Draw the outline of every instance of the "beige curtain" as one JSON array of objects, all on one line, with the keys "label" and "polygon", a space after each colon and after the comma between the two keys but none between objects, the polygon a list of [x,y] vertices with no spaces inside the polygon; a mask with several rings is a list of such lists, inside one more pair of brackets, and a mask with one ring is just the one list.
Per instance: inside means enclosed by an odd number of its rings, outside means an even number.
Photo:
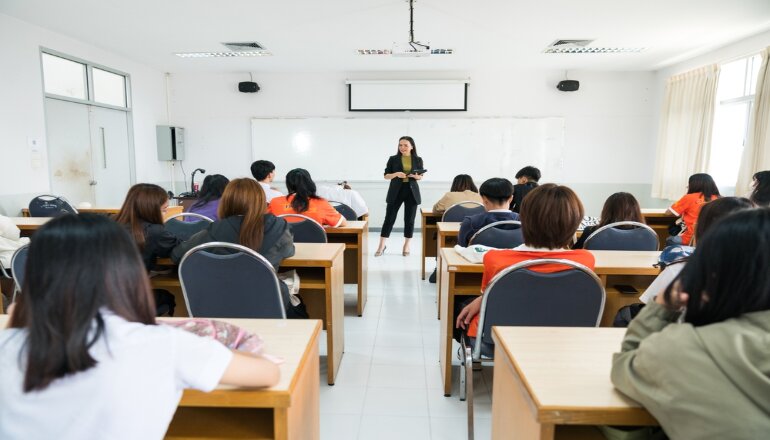
[{"label": "beige curtain", "polygon": [[762,63],[759,70],[754,101],[752,111],[752,116],[749,126],[748,137],[742,157],[735,194],[741,196],[750,194],[753,174],[758,171],[770,170],[770,69],[767,64],[770,53],[770,47],[761,51]]},{"label": "beige curtain", "polygon": [[719,66],[715,64],[671,77],[667,81],[662,113],[656,157],[656,163],[652,189],[652,197],[675,200],[685,194],[688,177],[692,174],[706,171],[709,159],[716,95],[719,73]]}]

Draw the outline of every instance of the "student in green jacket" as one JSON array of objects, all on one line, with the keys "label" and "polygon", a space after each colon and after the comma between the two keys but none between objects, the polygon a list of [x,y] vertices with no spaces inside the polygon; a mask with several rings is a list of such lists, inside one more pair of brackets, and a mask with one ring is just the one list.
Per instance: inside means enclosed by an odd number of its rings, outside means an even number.
[{"label": "student in green jacket", "polygon": [[656,302],[645,307],[629,326],[622,345],[622,352],[614,355],[611,379],[618,389],[644,406],[658,421],[670,439],[757,439],[770,437],[770,209],[751,209],[728,216],[705,234],[687,265],[667,290],[656,298]]}]

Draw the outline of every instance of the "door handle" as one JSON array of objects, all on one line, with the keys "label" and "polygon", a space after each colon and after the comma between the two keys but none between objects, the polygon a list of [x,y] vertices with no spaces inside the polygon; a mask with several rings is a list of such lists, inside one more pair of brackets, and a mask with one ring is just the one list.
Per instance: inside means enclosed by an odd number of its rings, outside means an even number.
[{"label": "door handle", "polygon": [[90,186],[94,186],[97,185],[97,181],[93,180],[92,179],[89,183]]}]

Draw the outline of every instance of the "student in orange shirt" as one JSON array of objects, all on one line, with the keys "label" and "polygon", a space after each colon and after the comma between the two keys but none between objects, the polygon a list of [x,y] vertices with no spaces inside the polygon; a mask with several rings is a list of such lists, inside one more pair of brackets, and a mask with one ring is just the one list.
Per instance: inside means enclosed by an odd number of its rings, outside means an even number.
[{"label": "student in orange shirt", "polygon": [[[595,263],[593,255],[589,251],[581,249],[570,249],[576,231],[584,215],[584,208],[574,191],[567,187],[554,184],[545,184],[531,190],[523,201],[520,214],[524,244],[511,250],[491,250],[483,256],[484,270],[481,287],[482,295],[464,303],[458,300],[462,308],[457,314],[456,323],[457,329],[465,329],[470,337],[476,337],[479,316],[484,290],[495,275],[504,269],[520,262],[535,259],[551,258],[571,260],[592,269]],[[555,272],[566,269],[558,265],[533,266],[532,270],[544,272]],[[454,333],[456,340],[461,334],[460,330]]]},{"label": "student in orange shirt", "polygon": [[685,225],[685,230],[680,234],[676,236],[671,236],[666,239],[667,245],[675,245],[680,244],[689,245],[695,230],[695,226],[698,216],[703,205],[721,196],[720,195],[718,188],[713,179],[709,174],[699,173],[689,177],[687,189],[687,193],[669,208],[667,212],[676,216],[681,217]]},{"label": "student in orange shirt", "polygon": [[[307,170],[298,168],[290,171],[286,176],[286,184],[289,194],[285,196],[276,197],[271,200],[268,207],[268,211],[277,216],[285,214],[300,214],[311,218],[323,226],[337,227],[346,225],[346,219],[330,205],[327,200],[317,196],[316,191],[316,186]],[[288,223],[296,222],[300,220],[287,218]]]}]

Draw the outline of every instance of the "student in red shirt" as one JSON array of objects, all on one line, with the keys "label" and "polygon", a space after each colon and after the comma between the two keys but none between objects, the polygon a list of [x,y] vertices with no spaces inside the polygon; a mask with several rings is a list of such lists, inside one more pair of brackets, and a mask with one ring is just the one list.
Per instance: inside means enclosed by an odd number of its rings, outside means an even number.
[{"label": "student in red shirt", "polygon": [[[569,249],[573,242],[575,233],[584,215],[584,208],[576,194],[569,187],[553,184],[545,184],[533,189],[523,201],[520,214],[524,244],[512,250],[492,250],[486,253],[483,260],[484,270],[481,287],[482,295],[466,302],[457,315],[456,324],[457,329],[466,329],[469,336],[476,337],[479,315],[484,291],[494,276],[504,269],[522,261],[550,258],[572,260],[593,270],[595,261],[593,256],[589,251],[581,249]],[[555,272],[568,269],[558,265],[533,266],[532,271]],[[456,339],[462,332],[455,332]]]},{"label": "student in red shirt", "polygon": [[667,245],[676,245],[680,244],[689,245],[694,233],[697,219],[703,205],[721,196],[719,190],[712,177],[708,174],[702,173],[698,173],[689,177],[687,189],[687,194],[680,199],[670,207],[668,208],[667,212],[683,219],[686,229],[680,235],[668,237],[667,241]]},{"label": "student in red shirt", "polygon": [[[316,191],[316,186],[307,170],[298,168],[290,171],[286,177],[286,184],[289,194],[286,196],[276,197],[271,200],[268,207],[269,212],[277,216],[285,214],[300,214],[311,218],[323,226],[336,227],[346,225],[346,219],[331,206],[327,200],[317,196]],[[286,218],[289,223],[300,221],[298,219]]]}]

